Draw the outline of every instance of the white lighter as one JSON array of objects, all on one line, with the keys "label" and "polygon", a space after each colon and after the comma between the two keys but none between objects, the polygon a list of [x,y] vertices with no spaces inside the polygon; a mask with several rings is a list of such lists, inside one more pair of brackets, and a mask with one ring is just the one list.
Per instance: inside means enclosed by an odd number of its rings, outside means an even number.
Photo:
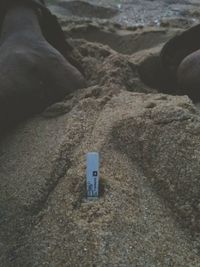
[{"label": "white lighter", "polygon": [[94,199],[99,197],[99,153],[95,152],[90,152],[88,153],[87,154],[87,168],[86,172],[87,182],[87,198],[90,199]]}]

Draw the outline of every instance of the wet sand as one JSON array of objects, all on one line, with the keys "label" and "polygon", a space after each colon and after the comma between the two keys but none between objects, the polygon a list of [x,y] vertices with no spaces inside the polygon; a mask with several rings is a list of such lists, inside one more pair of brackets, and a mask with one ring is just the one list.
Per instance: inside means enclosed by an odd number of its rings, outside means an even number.
[{"label": "wet sand", "polygon": [[[181,0],[177,1],[173,0],[166,0],[162,1],[156,0],[152,1],[148,0],[143,1],[139,0],[103,0],[69,1],[65,0],[66,1],[59,1],[62,3],[72,2],[77,3],[75,2],[89,3],[93,5],[97,5],[101,7],[105,7],[115,9],[118,13],[111,17],[110,21],[126,26],[143,25],[150,25],[159,26],[162,21],[174,19],[176,18],[181,19],[187,19],[192,21],[198,23],[199,17],[200,3],[196,0]],[[66,14],[66,10],[62,9],[60,12],[67,15],[70,16],[70,11]],[[82,12],[75,10],[72,15],[76,15],[76,12],[80,13]],[[84,17],[84,10],[81,16]],[[51,3],[57,1],[51,1]]]}]

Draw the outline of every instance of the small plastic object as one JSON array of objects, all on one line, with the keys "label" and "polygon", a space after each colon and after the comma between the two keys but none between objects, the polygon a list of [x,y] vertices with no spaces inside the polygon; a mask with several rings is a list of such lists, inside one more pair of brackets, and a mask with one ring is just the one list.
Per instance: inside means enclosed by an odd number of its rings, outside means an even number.
[{"label": "small plastic object", "polygon": [[97,199],[99,196],[99,153],[97,152],[91,152],[87,153],[87,168],[86,172],[87,184],[87,199],[94,200],[92,199]]}]

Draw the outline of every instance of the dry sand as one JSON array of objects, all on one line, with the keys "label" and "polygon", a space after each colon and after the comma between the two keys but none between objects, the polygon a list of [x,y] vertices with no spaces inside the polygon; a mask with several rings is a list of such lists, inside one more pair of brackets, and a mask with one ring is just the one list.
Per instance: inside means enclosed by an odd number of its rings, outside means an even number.
[{"label": "dry sand", "polygon": [[[67,36],[75,38],[71,42],[77,50],[77,58],[85,69],[85,73],[89,86],[68,96],[61,102],[50,107],[41,114],[21,124],[0,141],[0,266],[6,267],[13,266],[87,266],[133,267],[156,266],[195,267],[200,266],[200,221],[199,210],[200,182],[199,178],[200,168],[200,123],[199,110],[187,96],[176,96],[161,94],[158,87],[150,88],[141,81],[138,70],[142,70],[143,80],[147,80],[150,72],[154,78],[160,80],[153,69],[153,63],[165,41],[181,30],[179,21],[169,28],[171,20],[163,28],[151,27],[120,28],[112,23],[95,21],[64,21],[62,16],[62,24]],[[89,151],[99,151],[101,158],[100,176],[101,180],[100,198],[92,203],[85,199],[85,154]]]}]

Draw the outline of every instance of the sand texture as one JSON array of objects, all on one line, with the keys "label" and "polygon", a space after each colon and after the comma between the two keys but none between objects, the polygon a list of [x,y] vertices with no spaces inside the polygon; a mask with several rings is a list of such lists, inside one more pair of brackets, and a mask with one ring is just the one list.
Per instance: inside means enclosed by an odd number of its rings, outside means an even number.
[{"label": "sand texture", "polygon": [[[71,94],[64,99],[48,108],[41,114],[22,123],[1,139],[0,144],[0,266],[5,267],[31,266],[72,267],[148,267],[196,267],[200,266],[200,175],[200,113],[198,105],[194,105],[188,97],[161,93],[160,74],[155,67],[161,48],[167,40],[188,26],[188,16],[180,23],[179,17],[175,20],[169,20],[161,27],[151,25],[130,27],[120,26],[112,21],[88,20],[84,20],[79,14],[79,19],[65,18],[61,13],[60,20],[67,36],[76,49],[77,58],[84,69],[88,83],[88,87]],[[85,172],[86,168],[85,154],[90,151],[99,151],[101,160],[100,177],[100,198],[92,202],[86,199]],[[103,16],[109,19],[109,14],[116,15],[115,5],[110,12],[104,10]],[[95,10],[93,14],[99,14],[100,10]]]}]

